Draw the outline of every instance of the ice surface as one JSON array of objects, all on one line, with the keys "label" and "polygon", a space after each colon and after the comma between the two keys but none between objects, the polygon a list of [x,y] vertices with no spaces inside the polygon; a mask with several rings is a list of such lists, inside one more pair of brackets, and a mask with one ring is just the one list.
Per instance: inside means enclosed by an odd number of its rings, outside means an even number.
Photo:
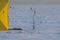
[{"label": "ice surface", "polygon": [[[0,40],[60,40],[60,6],[38,6],[40,7],[36,6],[37,7],[27,6],[12,6],[12,8],[9,8],[9,28],[21,28],[24,30],[22,32],[18,31],[12,31],[4,32],[0,32]],[[34,8],[32,9],[36,11],[35,20],[34,19],[35,23],[35,30],[31,30],[33,29],[33,13],[30,9],[31,7]]]}]

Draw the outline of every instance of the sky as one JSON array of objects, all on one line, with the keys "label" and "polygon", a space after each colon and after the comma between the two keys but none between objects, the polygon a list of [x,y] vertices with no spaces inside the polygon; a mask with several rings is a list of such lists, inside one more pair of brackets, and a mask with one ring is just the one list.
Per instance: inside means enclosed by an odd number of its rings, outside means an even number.
[{"label": "sky", "polygon": [[9,3],[13,5],[60,5],[60,0],[9,0]]}]

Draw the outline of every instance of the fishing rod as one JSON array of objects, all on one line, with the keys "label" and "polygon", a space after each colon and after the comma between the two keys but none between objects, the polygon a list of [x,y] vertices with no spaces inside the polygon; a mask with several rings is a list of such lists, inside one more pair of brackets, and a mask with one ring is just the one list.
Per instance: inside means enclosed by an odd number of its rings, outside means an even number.
[{"label": "fishing rod", "polygon": [[33,30],[35,30],[35,22],[34,18],[35,20],[36,11],[31,8],[29,9],[34,13],[33,16]]}]

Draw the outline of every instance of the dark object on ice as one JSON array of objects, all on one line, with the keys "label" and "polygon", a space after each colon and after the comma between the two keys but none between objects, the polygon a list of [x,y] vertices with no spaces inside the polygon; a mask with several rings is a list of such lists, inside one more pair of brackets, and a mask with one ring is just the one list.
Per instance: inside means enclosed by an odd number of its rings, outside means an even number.
[{"label": "dark object on ice", "polygon": [[10,28],[7,30],[22,30],[22,28]]}]

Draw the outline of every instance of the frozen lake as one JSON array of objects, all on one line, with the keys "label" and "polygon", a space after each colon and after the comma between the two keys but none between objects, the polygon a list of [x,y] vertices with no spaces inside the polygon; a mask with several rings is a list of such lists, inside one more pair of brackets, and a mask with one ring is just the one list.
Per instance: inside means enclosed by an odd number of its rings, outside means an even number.
[{"label": "frozen lake", "polygon": [[7,32],[0,32],[0,40],[60,40],[60,33],[46,33],[33,31],[22,31],[24,32],[18,31],[11,31]]},{"label": "frozen lake", "polygon": [[[5,32],[7,31],[3,32],[0,32],[0,40],[60,40],[60,6],[55,5],[55,6],[21,6],[13,5],[15,6],[11,5],[13,6],[9,8],[9,28],[21,28],[24,30],[20,31],[11,31]],[[35,11],[36,11],[36,16],[35,14],[34,22],[35,24],[34,23],[35,27],[35,30],[31,30],[33,29],[33,11],[32,12],[30,8],[32,7],[33,10]]]}]

